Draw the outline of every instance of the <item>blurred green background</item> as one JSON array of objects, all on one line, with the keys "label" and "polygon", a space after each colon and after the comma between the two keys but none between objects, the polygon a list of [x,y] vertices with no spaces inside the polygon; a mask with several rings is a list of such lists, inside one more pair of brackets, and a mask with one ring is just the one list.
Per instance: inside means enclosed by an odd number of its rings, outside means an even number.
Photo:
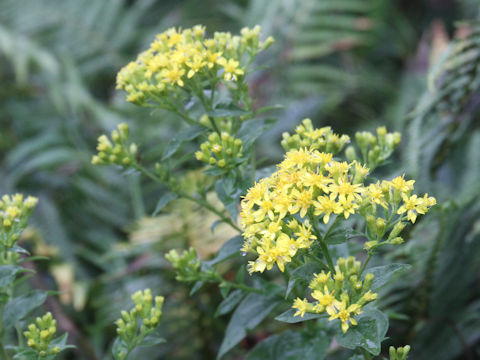
[{"label": "blurred green background", "polygon": [[[418,191],[436,196],[440,206],[411,230],[407,244],[388,256],[414,265],[410,273],[381,294],[391,317],[388,344],[413,346],[411,359],[480,359],[480,118],[480,28],[476,22],[479,6],[476,0],[420,0],[416,1],[348,0],[161,0],[83,0],[0,0],[0,193],[22,192],[40,197],[32,228],[21,241],[35,254],[49,256],[53,261],[37,263],[38,275],[31,280],[34,287],[62,290],[61,295],[50,299],[47,304],[78,349],[66,356],[71,359],[108,359],[114,332],[113,322],[121,309],[129,307],[129,293],[148,286],[167,297],[162,327],[167,343],[156,348],[139,351],[134,358],[169,359],[214,359],[228,319],[212,317],[221,299],[213,286],[191,297],[186,286],[176,283],[162,255],[169,249],[197,245],[202,256],[210,256],[229,235],[215,236],[198,228],[215,220],[188,204],[178,203],[165,215],[149,218],[162,189],[111,167],[95,167],[90,164],[98,136],[127,121],[146,161],[156,160],[180,126],[175,116],[129,105],[115,88],[115,74],[151,42],[156,34],[172,26],[207,25],[207,32],[237,30],[260,23],[263,35],[276,37],[276,44],[256,61],[259,69],[250,79],[252,95],[257,106],[284,104],[277,126],[259,142],[258,157],[271,165],[283,155],[279,144],[282,131],[291,130],[305,117],[311,117],[317,126],[331,125],[336,132],[352,135],[358,130],[373,130],[378,124],[403,133],[403,142],[394,162],[383,170],[385,175],[403,174],[416,179]],[[272,330],[267,327],[252,333],[231,358],[238,359]],[[472,34],[468,43],[457,52],[451,40]],[[341,351],[331,358],[343,358]]]}]

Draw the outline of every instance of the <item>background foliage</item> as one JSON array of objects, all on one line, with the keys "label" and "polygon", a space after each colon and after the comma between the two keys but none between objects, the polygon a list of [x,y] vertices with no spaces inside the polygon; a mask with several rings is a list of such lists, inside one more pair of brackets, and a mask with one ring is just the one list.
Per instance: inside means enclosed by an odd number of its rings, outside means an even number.
[{"label": "background foliage", "polygon": [[[384,167],[385,174],[398,175],[406,168],[407,176],[416,178],[419,192],[429,192],[440,200],[436,212],[412,228],[407,246],[388,256],[413,265],[409,274],[383,292],[391,312],[390,344],[412,346],[411,359],[474,359],[480,355],[480,297],[478,283],[480,247],[480,188],[479,54],[478,6],[475,1],[426,0],[411,2],[394,1],[332,0],[123,1],[2,0],[0,7],[0,193],[23,192],[40,197],[32,229],[21,241],[36,254],[54,258],[31,280],[35,287],[63,291],[45,304],[59,320],[59,327],[72,333],[71,341],[79,346],[69,358],[107,359],[115,330],[112,324],[134,290],[150,287],[166,296],[163,327],[167,344],[141,352],[144,357],[181,359],[212,359],[217,351],[229,317],[213,317],[216,307],[221,300],[215,289],[206,288],[190,298],[187,287],[176,283],[162,255],[168,249],[196,245],[204,259],[210,257],[230,235],[214,236],[206,228],[199,239],[197,227],[214,221],[190,204],[178,203],[168,208],[168,214],[149,218],[161,193],[153,184],[122,174],[115,169],[90,165],[97,135],[108,131],[121,121],[130,122],[135,137],[146,143],[142,158],[157,159],[180,126],[173,116],[128,105],[114,88],[115,73],[150,43],[155,34],[170,26],[207,25],[207,30],[237,30],[243,26],[261,24],[265,35],[273,35],[278,43],[258,60],[258,66],[267,66],[251,78],[255,106],[279,103],[286,105],[279,122],[261,141],[258,157],[274,164],[280,155],[279,144],[281,132],[292,129],[302,117],[311,117],[318,126],[330,125],[338,132],[352,134],[359,129],[371,129],[380,124],[404,133],[403,148],[396,154],[401,165]],[[247,350],[270,333],[268,328],[251,333],[241,347]],[[231,356],[243,357],[241,351]]]}]

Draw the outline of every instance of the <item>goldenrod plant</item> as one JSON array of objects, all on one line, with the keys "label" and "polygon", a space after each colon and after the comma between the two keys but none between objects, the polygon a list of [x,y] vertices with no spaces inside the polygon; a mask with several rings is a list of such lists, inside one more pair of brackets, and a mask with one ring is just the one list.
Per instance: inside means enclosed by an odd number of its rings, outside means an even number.
[{"label": "goldenrod plant", "polygon": [[[28,221],[38,201],[36,197],[29,196],[25,198],[22,194],[4,195],[0,201],[0,338],[0,359],[22,359],[26,360],[49,359],[54,359],[59,352],[72,347],[66,344],[67,334],[56,338],[56,321],[49,312],[42,317],[36,318],[36,322],[27,326],[25,320],[31,312],[43,304],[47,296],[47,292],[38,290],[26,292],[22,291],[20,284],[25,281],[27,269],[21,266],[22,262],[34,260],[25,249],[17,244],[28,224]],[[18,332],[18,346],[7,345],[6,340],[11,338],[14,328]],[[26,339],[26,345],[23,338],[22,331],[25,326],[28,328],[23,333]]]},{"label": "goldenrod plant", "polygon": [[[154,211],[159,212],[171,201],[184,197],[211,212],[239,234],[225,243],[213,259],[200,259],[194,247],[182,252],[173,249],[165,256],[175,271],[177,280],[193,284],[192,295],[208,283],[217,283],[224,299],[217,311],[218,316],[233,312],[217,356],[223,359],[247,334],[268,317],[274,316],[277,324],[305,323],[304,325],[269,337],[254,348],[246,359],[269,359],[284,342],[296,344],[284,358],[301,358],[313,352],[318,360],[325,358],[334,337],[337,344],[352,351],[352,359],[363,358],[367,360],[379,355],[388,329],[388,318],[383,309],[380,288],[407,269],[409,265],[380,261],[381,255],[404,242],[402,231],[437,203],[433,196],[414,194],[414,180],[402,175],[390,178],[377,178],[374,171],[389,159],[401,140],[400,132],[389,133],[385,127],[379,127],[375,133],[356,132],[353,143],[348,135],[335,133],[331,127],[316,129],[308,118],[292,134],[284,133],[282,143],[286,152],[283,160],[273,169],[257,168],[255,140],[275,122],[265,115],[277,107],[254,109],[254,99],[249,97],[248,79],[255,56],[274,42],[270,37],[261,42],[260,27],[242,29],[240,36],[217,32],[209,39],[205,27],[198,25],[188,29],[172,28],[158,35],[150,47],[119,72],[116,87],[127,92],[127,100],[141,106],[161,108],[176,114],[186,125],[170,143],[161,159],[155,164],[142,163],[142,149],[129,141],[127,125],[121,124],[109,140],[104,134],[98,140],[98,153],[91,162],[101,165],[112,164],[137,171],[161,185],[165,191]],[[188,141],[196,143],[199,149],[192,156],[214,182],[192,195],[181,186],[182,170],[176,167],[175,155],[182,144]],[[239,255],[247,256],[234,279],[225,277],[226,261]],[[409,351],[407,347],[389,351],[392,359],[404,359]],[[221,208],[207,199],[206,195],[212,187],[223,204]],[[125,313],[122,322],[124,333],[131,316]],[[371,258],[384,265],[370,267]]]},{"label": "goldenrod plant", "polygon": [[116,360],[126,360],[135,347],[140,346],[152,346],[166,341],[158,336],[153,335],[159,324],[162,313],[162,309],[164,298],[161,296],[152,297],[151,289],[146,289],[143,291],[137,291],[132,295],[132,299],[135,305],[130,311],[121,311],[121,318],[116,321],[118,338],[116,339],[111,352]]}]

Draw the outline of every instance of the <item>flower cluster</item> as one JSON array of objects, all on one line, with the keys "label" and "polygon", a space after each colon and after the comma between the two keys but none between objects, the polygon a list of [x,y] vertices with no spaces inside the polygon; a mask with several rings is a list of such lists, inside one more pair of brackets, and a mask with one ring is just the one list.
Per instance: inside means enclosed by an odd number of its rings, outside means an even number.
[{"label": "flower cluster", "polygon": [[341,326],[343,332],[347,331],[350,325],[358,325],[354,317],[361,314],[363,306],[377,298],[377,294],[370,291],[370,289],[374,276],[368,272],[363,280],[360,277],[360,262],[356,261],[354,257],[339,258],[335,267],[335,274],[322,272],[315,275],[309,286],[312,291],[311,297],[316,301],[310,302],[306,299],[296,298],[292,307],[297,310],[295,316],[303,316],[307,313],[322,313],[326,312],[329,316],[329,322],[339,318]]},{"label": "flower cluster", "polygon": [[[426,213],[435,203],[435,199],[427,195],[420,197],[411,194],[413,187],[413,180],[407,181],[402,177],[367,185],[363,184],[369,170],[355,161],[350,163],[334,161],[332,153],[326,153],[315,150],[300,149],[287,152],[284,161],[278,165],[278,170],[269,177],[261,180],[248,191],[241,203],[240,221],[243,228],[245,241],[242,251],[250,251],[258,254],[258,259],[249,263],[249,272],[262,272],[266,269],[271,269],[275,263],[282,272],[286,263],[290,262],[299,249],[308,249],[316,238],[314,225],[320,216],[326,225],[333,214],[347,219],[357,213],[368,220],[373,216],[376,226],[374,239],[378,239],[388,230],[405,217],[414,223],[417,215]],[[402,216],[394,220],[395,215]]]},{"label": "flower cluster", "polygon": [[176,278],[179,281],[196,281],[199,277],[201,270],[201,262],[198,257],[197,253],[195,249],[191,247],[188,251],[184,251],[180,255],[175,249],[170,250],[168,254],[165,255],[165,258],[170,262],[177,273]]},{"label": "flower cluster", "polygon": [[[153,299],[150,288],[143,291],[138,291],[132,295],[132,299],[135,305],[129,312],[125,311],[121,312],[121,318],[116,321],[117,330],[120,340],[124,342],[127,353],[123,353],[122,349],[120,353],[115,354],[116,358],[122,359],[126,357],[131,349],[140,344],[144,337],[153,331],[158,326],[162,313],[162,308],[164,300],[163,296],[157,296]],[[138,323],[140,319],[140,327]]]},{"label": "flower cluster", "polygon": [[149,49],[139,54],[136,61],[131,62],[118,73],[117,80],[117,89],[123,89],[128,93],[127,101],[142,105],[148,100],[158,103],[170,103],[172,95],[179,94],[183,91],[194,93],[203,93],[202,83],[206,82],[212,85],[222,80],[228,82],[238,82],[244,78],[247,66],[258,52],[264,50],[274,41],[271,37],[263,43],[259,41],[260,27],[241,29],[241,36],[233,36],[229,33],[217,32],[210,38],[205,37],[205,27],[198,25],[191,28],[182,30],[171,28],[157,36]]},{"label": "flower cluster", "polygon": [[295,149],[300,149],[307,148],[324,152],[335,154],[342,150],[345,145],[351,141],[348,135],[338,135],[334,133],[330,127],[325,127],[318,129],[314,129],[311,120],[307,118],[302,121],[302,124],[297,126],[295,130],[295,134],[291,135],[287,132],[283,133],[283,139],[281,142],[282,147],[287,151]]},{"label": "flower cluster", "polygon": [[[361,154],[363,161],[370,169],[374,169],[386,161],[392,154],[395,149],[401,141],[401,134],[398,132],[388,133],[386,127],[383,126],[376,129],[376,136],[370,132],[365,131],[355,133],[355,139]],[[349,161],[359,160],[354,147],[350,145],[346,150],[346,156]]]},{"label": "flower cluster", "polygon": [[27,340],[27,345],[35,351],[39,359],[43,359],[50,355],[58,354],[61,350],[61,348],[51,343],[56,333],[56,321],[50,312],[41,317],[36,318],[36,325],[34,322],[28,326],[28,330],[24,332],[24,334]]},{"label": "flower cluster", "polygon": [[0,241],[3,246],[8,248],[13,247],[22,231],[25,229],[28,219],[33,211],[38,201],[37,198],[29,196],[24,199],[22,194],[16,194],[12,196],[4,195],[0,200]]},{"label": "flower cluster", "polygon": [[127,124],[123,123],[118,125],[118,129],[111,131],[111,140],[105,135],[101,135],[98,139],[98,144],[97,146],[98,154],[92,157],[92,164],[99,165],[118,165],[126,167],[135,162],[137,151],[137,145],[129,142],[129,128]]},{"label": "flower cluster", "polygon": [[222,132],[220,135],[216,132],[210,134],[207,141],[201,144],[200,149],[202,150],[195,153],[197,160],[205,162],[211,165],[216,165],[220,168],[231,168],[237,166],[242,157],[242,141],[230,135],[226,132]]}]

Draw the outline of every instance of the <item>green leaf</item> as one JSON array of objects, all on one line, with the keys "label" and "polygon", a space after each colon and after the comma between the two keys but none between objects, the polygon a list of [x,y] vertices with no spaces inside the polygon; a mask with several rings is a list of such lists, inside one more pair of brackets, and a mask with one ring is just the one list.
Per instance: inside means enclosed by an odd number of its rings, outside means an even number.
[{"label": "green leaf", "polygon": [[222,245],[216,257],[209,261],[205,263],[209,265],[214,265],[220,263],[236,254],[240,254],[240,250],[243,244],[243,238],[240,234],[230,239]]},{"label": "green leaf", "polygon": [[275,119],[268,118],[266,119],[253,119],[243,122],[238,133],[236,137],[241,138],[244,148],[249,148],[254,141],[260,136],[268,130],[273,127],[277,120]]},{"label": "green leaf", "polygon": [[75,346],[67,344],[68,334],[69,333],[66,333],[58,337],[51,341],[50,348],[56,347],[56,346],[60,348],[60,351],[67,349],[75,348]]},{"label": "green leaf", "polygon": [[182,144],[187,141],[191,141],[207,131],[205,127],[197,125],[195,126],[191,126],[178,132],[176,136],[171,140],[166,149],[162,158],[162,160],[166,160],[176,153]]},{"label": "green leaf", "polygon": [[[115,360],[116,359],[124,359],[126,354],[128,353],[128,347],[126,343],[119,337],[117,337],[114,342],[113,346],[112,347],[112,354]],[[119,353],[123,353],[124,356],[123,357],[119,357],[118,355]]]},{"label": "green leaf", "polygon": [[14,325],[17,321],[21,320],[25,317],[32,311],[43,304],[45,302],[48,293],[44,291],[35,291],[26,295],[20,296],[13,299],[6,304],[4,309],[3,316],[3,322],[4,328],[8,328]]},{"label": "green leaf", "polygon": [[218,117],[236,117],[245,115],[249,113],[249,112],[233,104],[229,104],[225,106],[224,104],[220,104],[212,111],[207,112],[208,116],[215,118]]},{"label": "green leaf", "polygon": [[269,315],[271,311],[275,308],[279,301],[278,297],[272,296],[267,297],[261,294],[251,293],[242,301],[233,314],[227,327],[217,358],[219,359],[243,339],[246,335],[248,330],[255,328],[263,319]]},{"label": "green leaf", "polygon": [[315,262],[309,262],[297,268],[291,272],[286,292],[285,297],[288,297],[291,292],[297,284],[306,285],[310,282],[312,278],[314,273],[322,271],[322,266]]},{"label": "green leaf", "polygon": [[145,347],[149,347],[164,343],[167,341],[163,338],[159,337],[158,336],[154,334],[151,334],[147,336],[138,344],[138,346]]},{"label": "green leaf", "polygon": [[363,237],[366,235],[361,232],[355,230],[351,228],[339,227],[334,230],[330,232],[325,240],[326,240],[327,244],[340,244],[345,242],[353,238],[359,237]]},{"label": "green leaf", "polygon": [[233,310],[238,303],[242,300],[245,295],[245,294],[242,290],[238,289],[233,291],[232,291],[219,305],[216,311],[215,316],[216,317],[229,313]]},{"label": "green leaf", "polygon": [[412,265],[396,263],[392,263],[384,266],[373,267],[365,271],[365,273],[371,273],[374,275],[374,279],[372,283],[371,290],[376,290],[380,288],[386,284],[394,275],[398,275],[410,269]]},{"label": "green leaf", "polygon": [[1,266],[0,267],[0,287],[4,287],[7,286],[13,282],[17,274],[23,270],[23,268],[18,266],[10,265],[3,265]]},{"label": "green leaf", "polygon": [[178,198],[178,195],[172,192],[168,192],[166,193],[160,197],[159,201],[158,201],[154,211],[152,214],[152,216],[156,216],[168,203]]},{"label": "green leaf", "polygon": [[196,281],[194,285],[190,291],[190,296],[193,295],[203,286],[204,282],[205,281]]},{"label": "green leaf", "polygon": [[336,336],[337,343],[342,346],[349,349],[353,349],[360,347],[366,350],[373,355],[379,355],[381,350],[381,343],[384,339],[388,328],[388,317],[380,311],[376,309],[364,309],[363,313],[357,317],[358,325],[354,326],[350,326],[346,333],[343,332]]},{"label": "green leaf", "polygon": [[328,316],[325,314],[321,314],[305,313],[304,317],[298,316],[294,316],[295,312],[296,314],[296,309],[291,308],[283,313],[274,318],[276,319],[275,320],[287,323],[297,323],[309,320],[322,318],[326,318]]},{"label": "green leaf", "polygon": [[318,332],[313,334],[309,331],[286,331],[281,334],[271,336],[257,345],[253,350],[248,353],[245,360],[320,360],[324,359],[331,340],[324,332]]},{"label": "green leaf", "polygon": [[236,221],[238,214],[238,205],[241,193],[241,189],[236,188],[231,178],[226,178],[220,179],[215,183],[215,190],[219,198],[230,215],[233,221]]}]

